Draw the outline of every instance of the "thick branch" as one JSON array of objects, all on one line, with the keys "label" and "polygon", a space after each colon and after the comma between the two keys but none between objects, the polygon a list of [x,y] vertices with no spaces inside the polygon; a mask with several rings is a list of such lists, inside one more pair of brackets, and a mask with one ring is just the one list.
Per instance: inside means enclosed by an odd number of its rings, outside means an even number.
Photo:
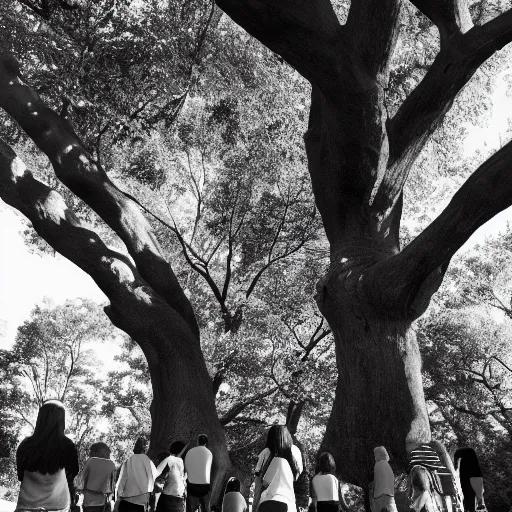
[{"label": "thick branch", "polygon": [[220,423],[224,426],[228,424],[240,414],[244,409],[260,400],[269,396],[276,392],[279,388],[275,386],[265,391],[255,394],[249,397],[245,400],[232,406],[228,412],[224,416],[220,418]]},{"label": "thick branch", "polygon": [[398,37],[398,23],[400,15],[402,0],[352,0],[346,25],[347,39],[351,42],[351,46],[365,64],[371,75],[377,77],[382,84],[387,83],[390,62]]},{"label": "thick branch", "polygon": [[467,0],[409,0],[415,6],[438,27],[442,44],[452,36],[462,34],[471,29],[473,25]]},{"label": "thick branch", "polygon": [[[361,284],[371,303],[376,298],[379,304],[404,304],[405,308],[404,315],[415,318],[421,315],[432,295],[440,284],[445,270],[451,258],[476,230],[495,215],[512,204],[512,142],[509,142],[479,167],[462,186],[441,214],[415,239],[398,254],[372,267],[365,275]],[[374,284],[378,282],[384,296],[376,297]],[[432,286],[426,286],[431,281]]]},{"label": "thick branch", "polygon": [[308,80],[325,90],[331,88],[331,81],[339,72],[337,64],[340,48],[341,28],[331,4],[330,0],[251,0],[216,0],[217,5],[223,10],[239,25],[270,49],[278,54]]},{"label": "thick branch", "polygon": [[60,194],[34,178],[14,152],[4,141],[0,139],[0,196],[6,203],[20,211],[32,224],[37,233],[56,250],[91,276],[106,295],[112,299],[121,298],[128,286],[128,276],[132,277],[132,286],[145,286],[133,265],[127,257],[108,248],[95,232],[83,227],[77,217],[68,208]]},{"label": "thick branch", "polygon": [[114,185],[103,170],[86,151],[69,123],[47,107],[33,90],[21,81],[18,62],[11,54],[4,54],[0,59],[0,104],[20,125],[41,150],[47,154],[59,179],[84,201],[120,236],[134,260],[141,275],[166,302],[185,319],[194,333],[198,336],[199,330],[191,305],[184,293],[163,254],[156,238],[149,224],[136,203]]},{"label": "thick branch", "polygon": [[433,131],[437,128],[450,108],[457,95],[483,63],[496,52],[512,41],[512,8],[481,27],[475,26],[465,34],[451,41],[451,44],[441,49],[428,72],[420,83],[403,103],[395,115],[386,125],[389,139],[389,151],[388,168],[375,196],[372,209],[378,214],[382,214],[390,208],[402,190],[413,162]]}]

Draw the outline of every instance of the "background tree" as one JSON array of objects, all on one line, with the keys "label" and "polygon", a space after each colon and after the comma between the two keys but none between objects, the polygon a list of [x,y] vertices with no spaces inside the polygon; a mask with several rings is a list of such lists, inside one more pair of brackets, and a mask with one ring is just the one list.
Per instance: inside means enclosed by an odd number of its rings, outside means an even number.
[{"label": "background tree", "polygon": [[83,448],[84,443],[94,431],[98,420],[101,406],[97,401],[97,388],[102,387],[95,368],[99,364],[90,346],[101,342],[113,335],[113,329],[96,304],[88,300],[77,300],[54,306],[47,302],[33,310],[30,318],[19,327],[13,347],[8,351],[2,350],[0,354],[4,376],[1,387],[2,393],[6,398],[4,413],[17,425],[23,425],[26,431],[33,429],[38,410],[45,400],[55,398],[62,401],[68,410],[67,431],[73,438],[79,450]]}]

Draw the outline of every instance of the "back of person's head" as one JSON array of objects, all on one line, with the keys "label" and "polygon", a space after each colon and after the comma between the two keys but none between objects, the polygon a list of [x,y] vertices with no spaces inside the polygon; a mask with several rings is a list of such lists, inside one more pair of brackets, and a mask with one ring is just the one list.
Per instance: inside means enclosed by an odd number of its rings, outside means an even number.
[{"label": "back of person's head", "polygon": [[147,450],[148,442],[146,437],[142,436],[138,437],[135,443],[133,450],[134,454],[145,454]]},{"label": "back of person's head", "polygon": [[315,474],[321,473],[328,474],[334,474],[336,471],[336,465],[333,456],[328,452],[322,452],[318,458],[316,467]]},{"label": "back of person's head", "polygon": [[103,442],[95,442],[97,443],[93,443],[90,447],[90,451],[89,455],[90,457],[94,457],[108,459],[110,458],[111,451],[107,444]]},{"label": "back of person's head", "polygon": [[200,434],[198,437],[198,446],[207,446],[208,444],[208,437],[204,434]]},{"label": "back of person's head", "polygon": [[225,495],[226,494],[230,492],[240,492],[240,488],[241,486],[240,481],[239,479],[235,477],[230,477],[226,485],[225,491]]},{"label": "back of person's head", "polygon": [[66,445],[71,442],[64,436],[65,426],[65,412],[64,405],[59,400],[46,400],[39,409],[35,427],[32,436],[25,439],[18,449],[17,458],[28,471],[38,472],[44,474],[54,474],[59,469],[64,467],[65,453]]},{"label": "back of person's head", "polygon": [[293,440],[290,433],[288,429],[285,425],[273,425],[269,430],[267,437],[267,441],[266,446],[270,451],[273,456],[281,457],[283,453],[287,452],[291,447],[293,443]]},{"label": "back of person's head", "polygon": [[297,475],[297,468],[293,458],[291,448],[293,444],[293,440],[289,431],[285,425],[273,425],[269,430],[267,437],[267,441],[266,446],[270,451],[272,457],[279,457],[287,460],[293,473],[294,477]]},{"label": "back of person's head", "polygon": [[461,467],[465,466],[466,468],[470,469],[471,472],[475,472],[479,473],[481,471],[478,458],[476,453],[474,449],[469,447],[463,447],[458,449],[457,449],[454,455],[455,464],[457,464],[458,459],[461,459]]},{"label": "back of person's head", "polygon": [[374,453],[375,461],[377,461],[377,462],[382,460],[389,461],[389,456],[387,451],[385,447],[381,446],[379,446],[374,448]]},{"label": "back of person's head", "polygon": [[422,466],[416,466],[412,468],[410,477],[411,481],[411,485],[420,491],[426,491],[430,489],[430,482],[428,470]]},{"label": "back of person's head", "polygon": [[171,455],[176,456],[181,452],[186,445],[186,443],[182,441],[174,441],[170,446],[169,451]]}]

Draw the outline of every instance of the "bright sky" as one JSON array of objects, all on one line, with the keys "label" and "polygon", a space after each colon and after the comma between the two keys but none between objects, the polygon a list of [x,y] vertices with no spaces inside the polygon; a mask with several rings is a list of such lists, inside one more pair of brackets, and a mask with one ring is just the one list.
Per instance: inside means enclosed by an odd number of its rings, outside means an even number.
[{"label": "bright sky", "polygon": [[[63,302],[68,298],[87,297],[100,303],[106,303],[107,299],[87,274],[61,256],[41,256],[30,253],[20,233],[25,225],[20,214],[0,200],[0,238],[2,246],[0,253],[0,348],[8,348],[12,345],[17,328],[29,315],[32,308],[46,296],[58,303]],[[470,134],[464,142],[465,151],[469,156],[478,150],[498,149],[501,145],[500,135],[506,132],[512,110],[512,94],[507,89],[506,80],[501,80],[496,88],[494,96],[492,120],[486,128],[470,126]],[[506,228],[507,222],[512,222],[512,207],[495,217],[476,232],[463,248],[468,248],[483,241],[486,236],[498,233]],[[115,351],[113,347],[102,347],[102,357],[108,352],[112,357]]]}]

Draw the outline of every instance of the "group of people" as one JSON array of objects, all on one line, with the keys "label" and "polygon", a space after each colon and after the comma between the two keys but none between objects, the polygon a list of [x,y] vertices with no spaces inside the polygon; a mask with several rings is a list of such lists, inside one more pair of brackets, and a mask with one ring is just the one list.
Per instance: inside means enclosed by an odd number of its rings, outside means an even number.
[{"label": "group of people", "polygon": [[[162,512],[209,511],[210,480],[213,457],[208,447],[208,437],[203,434],[198,436],[196,446],[189,447],[190,442],[176,441],[171,444],[169,451],[158,456],[156,466],[146,454],[147,442],[144,438],[137,439],[131,456],[118,469],[110,458],[111,452],[106,443],[98,442],[91,445],[88,459],[79,472],[78,455],[74,443],[64,435],[65,425],[65,409],[61,402],[49,399],[40,408],[33,434],[22,441],[16,453],[18,477],[21,483],[16,511],[22,512],[46,511],[69,512],[76,504],[75,495],[81,495],[83,512],[111,512],[113,503],[114,512]],[[460,487],[455,485],[455,470],[446,451],[436,449],[430,444],[416,447],[410,454],[411,507],[417,512],[439,512],[447,508],[438,506],[434,490],[441,495],[457,495],[458,488],[464,496],[464,509],[470,512],[483,508],[483,485],[477,458],[471,449],[460,450],[454,454],[460,477]],[[303,471],[302,455],[285,425],[274,425],[269,429],[265,448],[260,452],[254,472],[255,480],[253,510],[259,512],[297,512],[294,484]],[[324,451],[318,458],[314,476],[310,484],[311,508],[315,512],[332,512],[349,511],[340,481],[335,477],[336,465],[332,455]],[[374,449],[375,459],[372,509],[376,512],[397,512],[394,500],[394,476],[388,461],[389,457],[384,446]],[[241,484],[239,479],[233,476],[226,483],[222,501],[222,512],[248,512],[247,502],[240,492]]]},{"label": "group of people", "polygon": [[[184,459],[182,457],[189,445],[178,440],[171,444],[169,451],[161,456],[157,467],[146,454],[147,444],[145,437],[137,439],[131,456],[118,469],[110,458],[111,451],[105,443],[99,442],[91,445],[88,458],[80,472],[76,446],[65,434],[65,410],[63,404],[56,400],[50,400],[41,405],[33,434],[22,441],[16,453],[18,479],[21,483],[16,510],[29,512],[37,511],[69,512],[76,504],[76,493],[83,495],[82,506],[84,512],[111,512],[111,503],[115,500],[114,511],[119,512],[147,512],[150,508],[155,512],[183,512],[187,498],[192,510],[196,510],[199,503],[203,512],[207,511],[205,496],[210,492],[210,475],[213,456],[208,447],[207,435],[199,435],[196,447],[189,448]],[[236,482],[230,480],[225,493],[233,492],[236,487]]]},{"label": "group of people", "polygon": [[[485,511],[483,478],[477,455],[473,449],[468,447],[460,448],[454,453],[454,463],[443,444],[436,441],[415,446],[410,450],[408,471],[409,475],[408,497],[410,509],[415,512],[466,512]],[[373,493],[371,503],[373,512],[397,512],[394,496],[394,489],[395,481],[393,472],[389,463],[389,456],[385,447],[379,446],[374,449],[375,459]]]}]

